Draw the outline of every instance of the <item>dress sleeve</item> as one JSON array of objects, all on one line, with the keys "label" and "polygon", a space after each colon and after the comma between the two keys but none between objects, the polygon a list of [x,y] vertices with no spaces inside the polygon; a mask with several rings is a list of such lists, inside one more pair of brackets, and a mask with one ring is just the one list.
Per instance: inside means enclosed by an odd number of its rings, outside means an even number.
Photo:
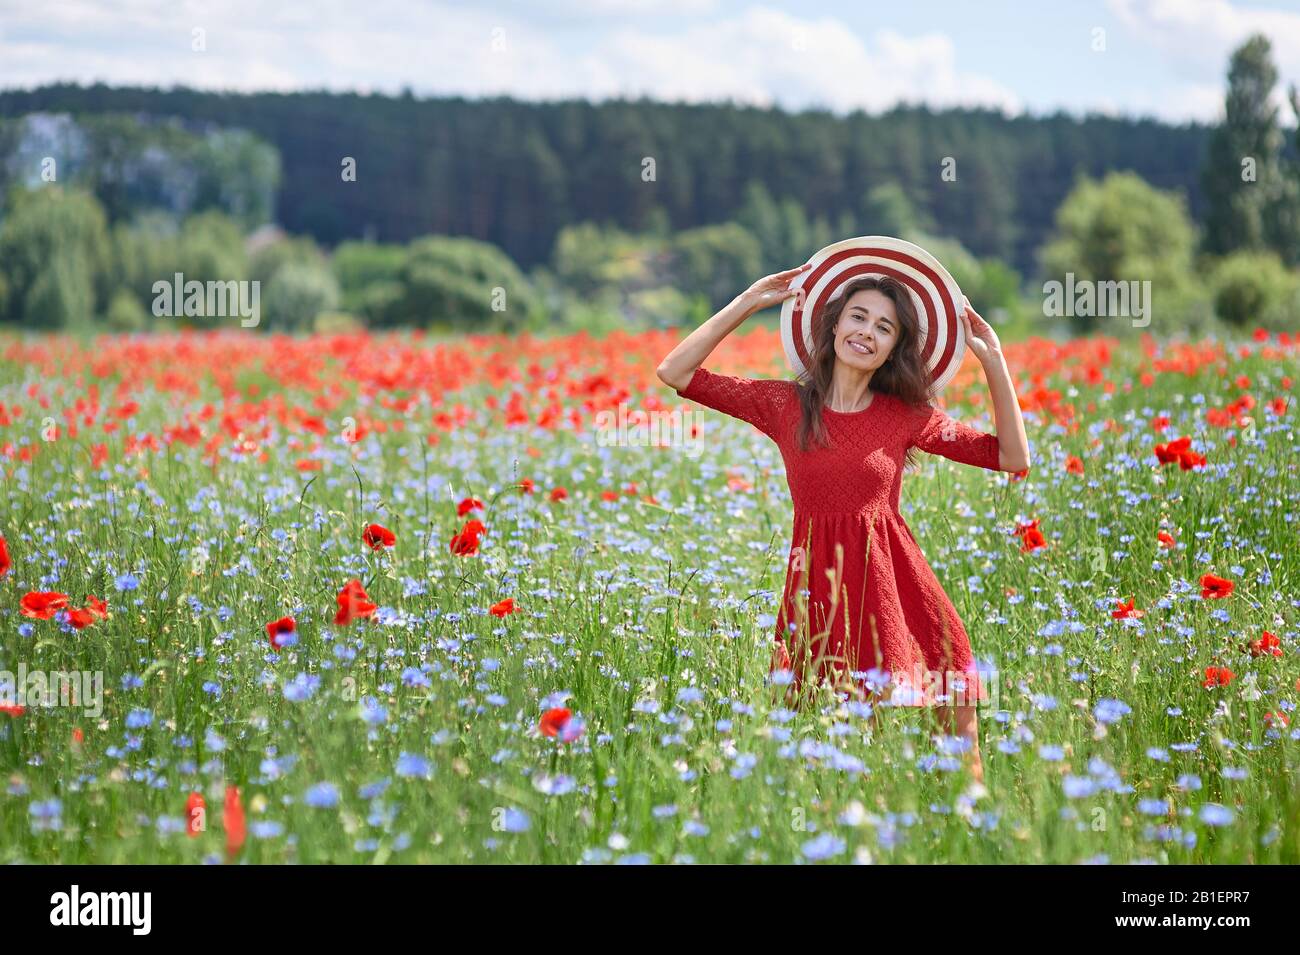
[{"label": "dress sleeve", "polygon": [[931,406],[929,416],[925,419],[912,441],[912,445],[928,453],[945,457],[957,462],[992,470],[999,470],[1000,445],[996,435],[980,431],[953,418],[940,408]]},{"label": "dress sleeve", "polygon": [[790,390],[791,382],[781,379],[750,379],[712,373],[703,367],[698,367],[686,388],[675,391],[678,395],[731,416],[748,422],[770,437],[774,437],[774,428],[777,414]]}]

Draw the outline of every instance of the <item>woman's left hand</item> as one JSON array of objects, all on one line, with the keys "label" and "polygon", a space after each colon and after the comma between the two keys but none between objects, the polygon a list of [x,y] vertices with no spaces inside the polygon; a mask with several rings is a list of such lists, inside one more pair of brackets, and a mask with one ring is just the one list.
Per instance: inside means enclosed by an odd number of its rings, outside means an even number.
[{"label": "woman's left hand", "polygon": [[1001,354],[1001,343],[992,327],[970,305],[969,300],[963,297],[965,309],[961,316],[968,346],[982,364],[990,358]]}]

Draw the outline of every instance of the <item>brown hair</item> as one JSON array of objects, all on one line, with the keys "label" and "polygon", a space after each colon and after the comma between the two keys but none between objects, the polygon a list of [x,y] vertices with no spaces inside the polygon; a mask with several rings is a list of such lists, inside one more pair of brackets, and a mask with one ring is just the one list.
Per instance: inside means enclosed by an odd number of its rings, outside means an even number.
[{"label": "brown hair", "polygon": [[[897,340],[887,360],[871,376],[871,390],[877,394],[890,394],[911,405],[929,404],[933,400],[932,379],[921,358],[920,322],[912,296],[906,286],[891,276],[870,275],[850,281],[837,296],[823,305],[813,322],[813,346],[805,369],[796,380],[802,415],[796,434],[800,450],[807,450],[810,439],[823,448],[830,444],[821,414],[831,384],[836,357],[834,345],[836,323],[851,297],[859,291],[877,290],[892,301],[900,327]],[[908,448],[906,464],[915,464],[914,449]]]}]

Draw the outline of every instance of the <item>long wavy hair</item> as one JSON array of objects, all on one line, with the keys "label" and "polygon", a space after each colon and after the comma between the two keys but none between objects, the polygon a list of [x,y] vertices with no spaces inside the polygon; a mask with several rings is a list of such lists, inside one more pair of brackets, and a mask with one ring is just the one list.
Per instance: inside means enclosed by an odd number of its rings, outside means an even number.
[{"label": "long wavy hair", "polygon": [[[831,445],[821,414],[831,385],[835,361],[835,327],[846,305],[853,295],[860,291],[877,290],[893,302],[899,328],[897,340],[887,360],[873,373],[870,385],[873,392],[893,395],[910,405],[929,405],[934,397],[932,380],[921,358],[920,322],[912,296],[906,286],[893,277],[872,275],[850,281],[838,295],[822,306],[813,323],[813,346],[805,369],[796,382],[801,408],[801,419],[796,433],[800,450],[808,450],[810,442],[825,448]],[[915,449],[908,448],[904,466],[915,464]]]}]

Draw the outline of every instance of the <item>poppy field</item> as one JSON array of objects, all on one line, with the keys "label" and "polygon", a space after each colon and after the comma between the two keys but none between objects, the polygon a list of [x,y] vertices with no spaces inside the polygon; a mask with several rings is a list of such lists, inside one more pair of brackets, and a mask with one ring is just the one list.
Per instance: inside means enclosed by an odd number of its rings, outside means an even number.
[{"label": "poppy field", "polygon": [[[657,381],[653,368],[680,338],[675,331],[547,338],[354,333],[300,338],[228,331],[139,336],[0,338],[0,858],[5,863],[715,863],[1298,863],[1300,859],[1299,450],[1293,394],[1300,341],[1261,332],[1236,342],[1087,339],[1006,344],[1034,457],[1028,473],[987,472],[928,455],[903,481],[902,513],[963,619],[995,699],[980,714],[983,786],[967,773],[961,745],[915,708],[823,697],[793,710],[782,693],[788,673],[769,673],[775,610],[787,563],[791,509],[777,446],[749,425],[690,404]],[[704,367],[755,378],[784,376],[777,332],[761,326],[728,338]],[[993,431],[982,375],[971,356],[943,399],[960,421]]]}]

